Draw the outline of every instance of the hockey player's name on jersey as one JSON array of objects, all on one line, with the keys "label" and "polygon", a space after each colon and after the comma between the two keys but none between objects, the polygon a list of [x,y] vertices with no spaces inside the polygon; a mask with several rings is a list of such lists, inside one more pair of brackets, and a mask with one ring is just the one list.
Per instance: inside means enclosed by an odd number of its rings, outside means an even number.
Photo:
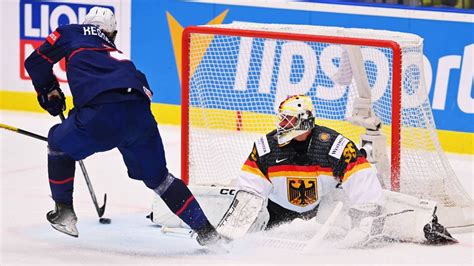
[{"label": "hockey player's name on jersey", "polygon": [[88,36],[86,35],[91,35],[98,36],[113,46],[115,46],[109,39],[100,29],[95,26],[89,25],[91,26],[83,26],[83,35]]},{"label": "hockey player's name on jersey", "polygon": [[349,140],[343,136],[339,134],[331,147],[330,152],[329,150],[329,155],[337,159],[340,159],[345,147],[349,142]]}]

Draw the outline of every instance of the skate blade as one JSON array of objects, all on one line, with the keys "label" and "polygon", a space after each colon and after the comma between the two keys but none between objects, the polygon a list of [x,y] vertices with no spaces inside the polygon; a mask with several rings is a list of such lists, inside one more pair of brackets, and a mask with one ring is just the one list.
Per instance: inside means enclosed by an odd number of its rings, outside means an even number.
[{"label": "skate blade", "polygon": [[57,230],[63,233],[77,238],[79,233],[78,232],[76,225],[73,224],[69,225],[55,224],[51,224],[52,227]]}]

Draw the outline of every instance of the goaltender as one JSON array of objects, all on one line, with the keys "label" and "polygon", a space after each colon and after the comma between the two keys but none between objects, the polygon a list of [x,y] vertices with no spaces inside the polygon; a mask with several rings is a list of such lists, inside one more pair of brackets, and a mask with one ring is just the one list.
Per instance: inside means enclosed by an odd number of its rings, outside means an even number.
[{"label": "goaltender", "polygon": [[457,242],[439,222],[436,216],[436,202],[425,200],[402,194],[384,190],[377,177],[377,169],[368,162],[363,154],[353,142],[334,130],[315,124],[315,111],[310,97],[302,95],[293,95],[280,103],[277,115],[276,129],[256,141],[250,154],[244,164],[237,185],[237,192],[231,205],[217,227],[217,231],[226,238],[235,239],[241,237],[249,232],[272,228],[283,223],[287,223],[297,218],[307,220],[316,216],[322,198],[338,190],[343,190],[351,224],[345,239],[352,246],[363,246],[377,239],[388,237],[405,240],[422,241],[431,244],[441,244]]}]

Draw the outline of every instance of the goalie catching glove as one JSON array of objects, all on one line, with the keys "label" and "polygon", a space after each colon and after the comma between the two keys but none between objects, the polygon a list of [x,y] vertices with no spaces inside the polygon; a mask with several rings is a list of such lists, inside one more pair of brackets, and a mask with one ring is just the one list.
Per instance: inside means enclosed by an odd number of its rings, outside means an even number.
[{"label": "goalie catching glove", "polygon": [[47,86],[44,88],[36,89],[37,93],[37,99],[41,107],[48,112],[51,116],[56,116],[63,112],[66,108],[65,97],[61,89],[60,89],[58,81],[54,80],[51,85]]}]

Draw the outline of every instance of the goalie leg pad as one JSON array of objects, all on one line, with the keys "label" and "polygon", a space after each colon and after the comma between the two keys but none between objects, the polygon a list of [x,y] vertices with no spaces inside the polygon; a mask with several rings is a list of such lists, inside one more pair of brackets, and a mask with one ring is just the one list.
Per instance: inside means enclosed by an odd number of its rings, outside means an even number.
[{"label": "goalie leg pad", "polygon": [[438,223],[435,213],[436,209],[436,202],[422,199],[400,193],[384,190],[384,194],[385,202],[384,207],[385,211],[383,214],[376,216],[371,215],[361,220],[359,226],[355,227],[353,232],[359,232],[358,236],[364,236],[366,240],[379,236],[403,241],[422,242],[427,242],[431,244],[439,244],[452,243],[456,241],[443,226]]},{"label": "goalie leg pad", "polygon": [[217,230],[221,235],[230,239],[234,239],[242,237],[251,230],[261,230],[265,225],[268,220],[263,217],[265,217],[263,208],[265,202],[264,198],[251,192],[239,190],[236,194],[229,208],[217,226]]},{"label": "goalie leg pad", "polygon": [[351,206],[349,210],[348,214],[351,220],[351,228],[350,230],[344,239],[340,247],[362,247],[366,245],[376,239],[382,237],[384,229],[385,217],[382,213],[383,210],[381,205],[370,203],[368,204],[359,204]]},{"label": "goalie leg pad", "polygon": [[[440,228],[435,226],[425,227],[428,223],[432,223],[433,217],[436,207],[436,202],[422,199],[400,193],[384,190],[385,203],[383,207],[384,211],[383,214],[380,209],[376,208],[372,210],[369,205],[365,206],[354,206],[349,212],[352,222],[352,229],[346,237],[345,241],[348,246],[362,246],[374,239],[383,238],[387,237],[393,239],[405,241],[424,242],[431,237],[438,239],[438,231],[445,232],[442,230],[434,230],[431,228]],[[431,234],[427,236],[427,232]]]},{"label": "goalie leg pad", "polygon": [[384,228],[387,235],[392,238],[406,241],[425,242],[424,226],[432,220],[436,207],[436,202],[422,199],[400,193],[384,190],[384,194],[386,201],[384,206],[387,214],[386,223]]}]

